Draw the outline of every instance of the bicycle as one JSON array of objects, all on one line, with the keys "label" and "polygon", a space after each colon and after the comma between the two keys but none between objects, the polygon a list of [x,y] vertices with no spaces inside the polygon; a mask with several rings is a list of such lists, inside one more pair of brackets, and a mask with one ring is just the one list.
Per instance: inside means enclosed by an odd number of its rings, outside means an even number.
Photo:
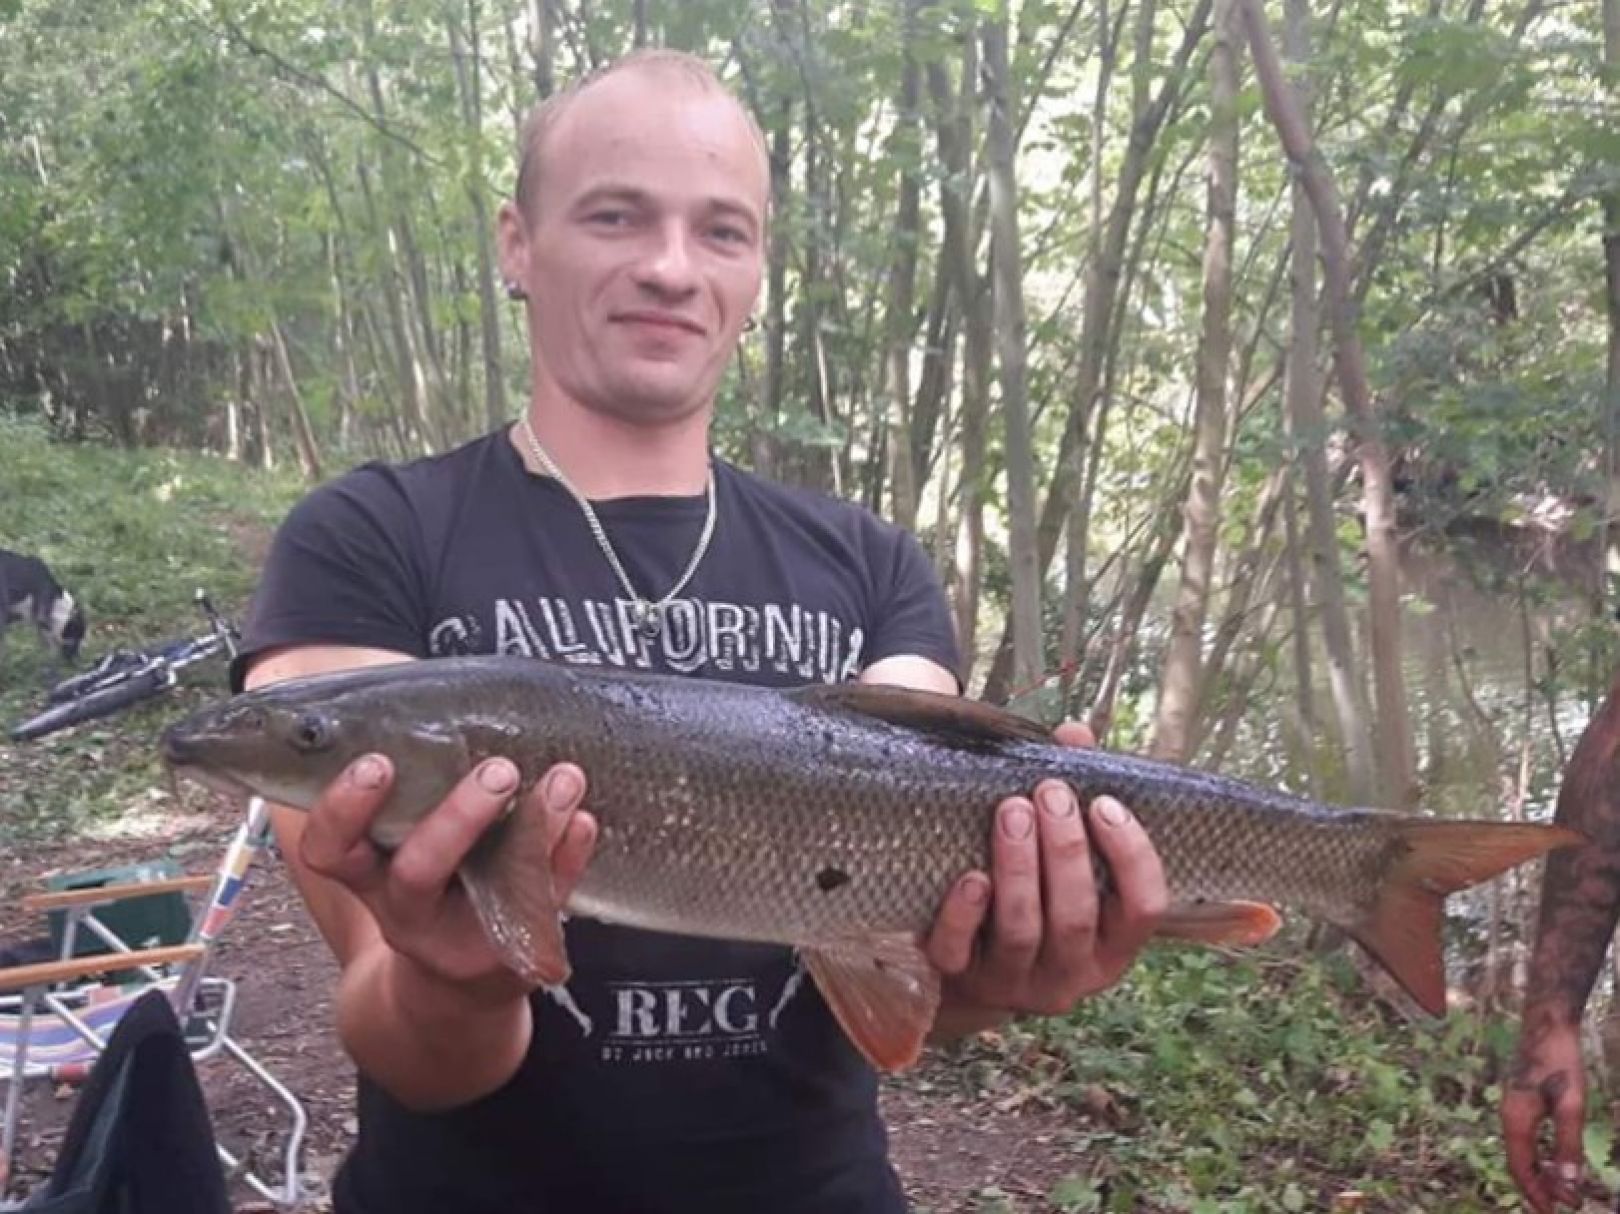
[{"label": "bicycle", "polygon": [[207,632],[197,636],[180,638],[141,650],[117,649],[104,656],[91,669],[57,683],[46,695],[47,708],[9,730],[11,741],[30,741],[90,720],[105,717],[163,693],[177,685],[179,671],[222,654],[229,660],[236,656],[241,638],[236,626],[216,610],[204,589],[196,590],[195,602],[210,624]]}]

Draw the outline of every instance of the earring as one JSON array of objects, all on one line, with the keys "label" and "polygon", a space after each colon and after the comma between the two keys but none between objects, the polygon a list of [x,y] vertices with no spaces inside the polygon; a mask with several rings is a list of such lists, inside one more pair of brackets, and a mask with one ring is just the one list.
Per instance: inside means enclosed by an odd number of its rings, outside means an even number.
[{"label": "earring", "polygon": [[742,331],[745,335],[754,332],[760,327],[759,322],[755,316],[749,315],[745,320]]},{"label": "earring", "polygon": [[509,300],[519,301],[527,299],[527,293],[521,285],[514,280],[505,280],[504,285],[505,292]]}]

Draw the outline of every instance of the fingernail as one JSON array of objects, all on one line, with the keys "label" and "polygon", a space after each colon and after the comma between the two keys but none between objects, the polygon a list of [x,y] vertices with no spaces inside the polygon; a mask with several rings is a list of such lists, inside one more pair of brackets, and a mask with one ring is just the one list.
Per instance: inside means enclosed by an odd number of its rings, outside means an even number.
[{"label": "fingernail", "polygon": [[547,808],[554,811],[563,810],[573,803],[581,792],[579,778],[571,769],[563,768],[555,770],[547,777],[543,791],[543,799]]},{"label": "fingernail", "polygon": [[1554,1170],[1559,1180],[1572,1185],[1578,1181],[1581,1173],[1581,1167],[1577,1163],[1565,1161],[1556,1164]]},{"label": "fingernail", "polygon": [[493,794],[505,794],[511,792],[517,782],[517,773],[515,768],[510,762],[503,759],[493,759],[482,765],[478,771],[478,783],[484,790]]},{"label": "fingernail", "polygon": [[362,758],[349,768],[349,778],[354,785],[363,789],[374,789],[381,786],[385,777],[385,769],[382,763],[374,757],[369,755]]},{"label": "fingernail", "polygon": [[1129,813],[1121,803],[1110,797],[1100,797],[1094,802],[1097,813],[1107,825],[1116,827],[1125,824],[1129,819]]},{"label": "fingernail", "polygon": [[1071,790],[1065,785],[1060,784],[1041,788],[1039,797],[1042,810],[1050,816],[1057,818],[1064,817],[1074,812],[1076,808],[1076,803]]},{"label": "fingernail", "polygon": [[1002,815],[1002,828],[1007,837],[1020,840],[1029,837],[1033,827],[1033,818],[1029,810],[1022,805],[1015,805],[1008,808]]},{"label": "fingernail", "polygon": [[989,883],[981,877],[971,876],[964,880],[961,887],[963,895],[968,902],[975,905],[982,905],[988,901],[989,893]]}]

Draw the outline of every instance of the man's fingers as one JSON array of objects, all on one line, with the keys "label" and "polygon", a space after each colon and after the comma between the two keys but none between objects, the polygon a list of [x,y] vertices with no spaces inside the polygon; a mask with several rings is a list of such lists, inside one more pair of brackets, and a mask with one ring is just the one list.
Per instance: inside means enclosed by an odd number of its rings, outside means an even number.
[{"label": "man's fingers", "polygon": [[1092,801],[1088,818],[1093,843],[1105,858],[1114,882],[1113,899],[1101,948],[1106,950],[1110,967],[1123,967],[1145,945],[1168,907],[1168,893],[1161,861],[1142,823],[1113,797],[1102,796]]},{"label": "man's fingers", "polygon": [[1510,1173],[1530,1206],[1538,1214],[1553,1214],[1554,1209],[1552,1195],[1544,1184],[1536,1148],[1537,1129],[1544,1109],[1539,1093],[1514,1091],[1503,1101],[1502,1114],[1505,1152]]},{"label": "man's fingers", "polygon": [[1042,967],[1066,976],[1074,985],[1074,990],[1055,992],[1055,998],[1066,1005],[1078,997],[1093,965],[1099,917],[1096,884],[1086,827],[1072,788],[1060,780],[1046,780],[1037,786],[1035,799],[1038,810],[1039,855],[1043,879],[1044,930],[1041,945]]},{"label": "man's fingers", "polygon": [[392,768],[386,757],[366,754],[356,761],[324,791],[318,803],[309,815],[298,846],[302,860],[313,870],[359,891],[375,885],[381,879],[383,861],[367,837],[367,831],[381,805],[392,778]]},{"label": "man's fingers", "polygon": [[1577,1207],[1581,1204],[1579,1192],[1584,1165],[1584,1091],[1571,1098],[1567,1090],[1554,1104],[1552,1112],[1554,1135],[1551,1163],[1546,1170],[1549,1177],[1548,1186],[1558,1201]]},{"label": "man's fingers", "polygon": [[990,900],[990,882],[984,873],[972,872],[962,877],[948,894],[936,918],[927,943],[926,952],[932,965],[945,975],[952,976],[964,972],[973,961],[976,941],[987,914]]},{"label": "man's fingers", "polygon": [[548,847],[555,851],[568,829],[576,811],[583,800],[586,788],[585,774],[577,765],[570,763],[559,763],[550,768],[538,783],[531,796],[538,798],[544,814],[545,831]]},{"label": "man's fingers", "polygon": [[588,864],[598,836],[598,825],[591,813],[575,812],[567,821],[563,835],[551,854],[554,888],[560,904],[565,903]]},{"label": "man's fingers", "polygon": [[491,758],[478,766],[454,788],[445,801],[415,825],[389,863],[390,884],[399,894],[402,903],[422,912],[435,903],[480,835],[501,816],[517,789],[520,778],[516,766],[505,758]]},{"label": "man's fingers", "polygon": [[1077,747],[1096,747],[1096,739],[1093,731],[1087,724],[1077,721],[1066,721],[1056,726],[1053,733],[1054,740],[1061,745]]},{"label": "man's fingers", "polygon": [[1039,853],[1035,809],[1028,798],[1012,797],[1000,804],[992,840],[992,884],[994,895],[990,949],[986,957],[986,981],[993,984],[1010,983],[1014,989],[1033,965],[1039,951],[1042,933],[1042,908]]}]

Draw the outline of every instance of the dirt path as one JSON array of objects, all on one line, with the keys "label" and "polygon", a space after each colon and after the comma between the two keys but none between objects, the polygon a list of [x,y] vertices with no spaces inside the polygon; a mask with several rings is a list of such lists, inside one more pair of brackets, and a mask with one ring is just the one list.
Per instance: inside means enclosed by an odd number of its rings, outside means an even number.
[{"label": "dirt path", "polygon": [[[220,946],[216,971],[240,984],[234,1034],[304,1101],[310,1118],[304,1168],[316,1196],[306,1209],[325,1210],[324,1192],[354,1130],[352,1073],[332,1030],[331,998],[336,971],[279,863],[272,859],[254,871],[243,907]],[[1085,1166],[1072,1145],[1079,1127],[1074,1117],[974,1087],[966,1068],[935,1059],[908,1076],[885,1085],[882,1102],[891,1131],[893,1156],[919,1214],[1033,1214],[1058,1209],[1047,1198],[1056,1182]],[[0,944],[40,933],[40,925],[18,918],[14,900],[53,872],[97,868],[175,853],[186,871],[209,871],[235,825],[234,809],[189,792],[182,810],[167,800],[120,823],[117,836],[35,849],[0,861]],[[215,1060],[198,1067],[220,1140],[235,1151],[258,1155],[274,1150],[274,1105],[237,1069]],[[17,1176],[25,1189],[50,1167],[71,1108],[75,1091],[35,1085],[24,1107]],[[240,1183],[235,1190],[240,1212],[263,1208]]]}]

